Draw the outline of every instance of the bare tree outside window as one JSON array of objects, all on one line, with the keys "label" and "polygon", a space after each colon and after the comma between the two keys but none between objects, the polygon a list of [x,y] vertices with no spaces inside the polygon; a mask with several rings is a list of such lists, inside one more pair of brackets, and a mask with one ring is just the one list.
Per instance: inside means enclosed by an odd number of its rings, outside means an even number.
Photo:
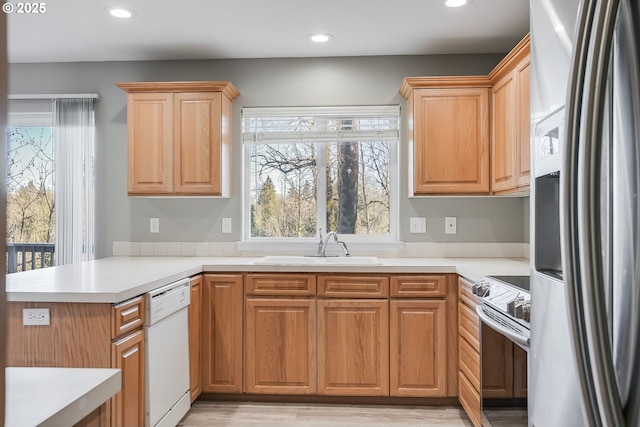
[{"label": "bare tree outside window", "polygon": [[[7,174],[6,178],[7,200],[7,233],[6,240],[8,244],[40,243],[53,243],[55,239],[54,159],[53,128],[49,127],[16,127],[7,129]],[[30,253],[22,259],[18,259],[18,271],[25,270],[25,264],[32,262],[31,257],[39,257],[34,261],[41,266],[52,266],[51,252],[48,253]]]},{"label": "bare tree outside window", "polygon": [[339,134],[346,134],[353,128],[359,129],[379,126],[378,122],[372,124],[356,119],[320,119],[306,118],[302,120],[265,120],[259,124],[264,128],[276,132],[287,142],[272,143],[262,142],[249,144],[248,151],[250,170],[249,175],[249,196],[251,223],[251,237],[285,238],[317,236],[318,228],[348,235],[389,235],[391,218],[390,164],[392,141],[356,141],[324,140],[320,142],[305,141],[305,135],[311,135],[310,139],[317,135],[318,129],[327,129]]}]

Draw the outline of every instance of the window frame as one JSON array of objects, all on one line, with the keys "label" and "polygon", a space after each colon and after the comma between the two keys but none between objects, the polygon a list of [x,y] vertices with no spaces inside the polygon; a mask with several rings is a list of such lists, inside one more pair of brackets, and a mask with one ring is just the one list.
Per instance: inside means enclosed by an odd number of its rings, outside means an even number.
[{"label": "window frame", "polygon": [[[340,238],[346,242],[357,243],[401,243],[399,239],[399,225],[400,181],[398,164],[399,160],[400,132],[399,125],[401,117],[400,105],[393,106],[317,107],[278,107],[249,109],[263,112],[266,117],[270,112],[276,112],[281,115],[298,116],[314,116],[314,111],[321,115],[325,115],[330,113],[341,114],[357,111],[369,111],[373,112],[390,108],[397,109],[398,121],[397,135],[393,141],[389,141],[389,185],[390,189],[389,212],[389,233],[384,235],[348,234],[340,234]],[[317,243],[319,237],[318,232],[321,227],[325,236],[328,231],[318,225],[326,223],[326,155],[325,150],[316,149],[316,170],[319,190],[317,194],[316,207],[316,233],[314,237],[258,237],[251,236],[251,193],[250,189],[251,177],[251,144],[246,143],[243,129],[242,166],[243,164],[242,183],[242,242],[249,244],[264,244],[269,248],[276,247],[280,244],[286,244],[288,249],[298,248],[298,244],[307,248],[310,243]],[[324,146],[327,142],[313,142],[316,147]],[[244,115],[245,107],[240,121],[244,123]]]}]

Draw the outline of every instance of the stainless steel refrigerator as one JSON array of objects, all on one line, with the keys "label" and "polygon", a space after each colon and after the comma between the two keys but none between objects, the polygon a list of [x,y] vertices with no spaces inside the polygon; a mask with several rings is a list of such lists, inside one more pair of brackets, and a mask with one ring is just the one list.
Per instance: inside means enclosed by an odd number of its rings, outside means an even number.
[{"label": "stainless steel refrigerator", "polygon": [[531,194],[531,344],[529,356],[529,425],[537,427],[606,426],[640,426],[640,169],[640,0],[531,0],[531,81],[532,141],[534,177]]}]

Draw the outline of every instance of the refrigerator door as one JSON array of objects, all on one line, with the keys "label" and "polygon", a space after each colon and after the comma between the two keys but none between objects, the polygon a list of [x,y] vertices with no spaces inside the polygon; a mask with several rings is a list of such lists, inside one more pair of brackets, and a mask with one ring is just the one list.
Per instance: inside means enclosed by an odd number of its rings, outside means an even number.
[{"label": "refrigerator door", "polygon": [[[531,191],[532,207],[531,211],[532,261],[531,282],[531,345],[529,355],[529,425],[539,427],[583,427],[589,425],[583,414],[579,378],[571,338],[571,331],[567,308],[566,289],[561,277],[537,272],[535,267],[538,262],[536,255],[538,246],[548,245],[549,241],[543,237],[545,233],[536,232],[536,227],[546,227],[545,218],[559,217],[559,203],[558,186],[550,185],[551,178],[534,179]],[[536,125],[545,117],[565,105],[574,42],[573,38],[579,4],[579,0],[531,0],[531,76],[532,150],[536,150],[535,141]],[[556,209],[556,212],[540,212],[541,207],[535,204],[542,199],[549,209]],[[533,176],[538,177],[551,171],[538,171],[534,163]],[[549,263],[540,262],[541,268]],[[564,137],[560,136],[560,145]],[[543,241],[537,241],[536,235]]]},{"label": "refrigerator door", "polygon": [[637,358],[640,318],[637,308],[640,304],[639,219],[640,158],[638,144],[640,140],[640,70],[638,56],[638,5],[627,0],[586,1],[581,14],[585,19],[588,49],[576,56],[568,108],[565,169],[567,173],[562,188],[566,216],[563,217],[563,248],[571,321],[586,412],[591,426],[638,426],[639,387],[640,363]]}]

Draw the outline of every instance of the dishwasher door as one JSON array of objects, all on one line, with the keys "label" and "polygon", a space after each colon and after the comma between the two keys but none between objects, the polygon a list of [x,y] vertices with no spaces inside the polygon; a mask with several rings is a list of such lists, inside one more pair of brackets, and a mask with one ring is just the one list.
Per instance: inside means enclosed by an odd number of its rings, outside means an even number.
[{"label": "dishwasher door", "polygon": [[189,389],[189,354],[188,331],[188,308],[190,295],[189,280],[158,289],[147,294],[150,324],[146,325],[146,355],[147,359],[146,380],[146,410],[145,425],[150,427],[159,426],[176,426],[190,408]]}]

